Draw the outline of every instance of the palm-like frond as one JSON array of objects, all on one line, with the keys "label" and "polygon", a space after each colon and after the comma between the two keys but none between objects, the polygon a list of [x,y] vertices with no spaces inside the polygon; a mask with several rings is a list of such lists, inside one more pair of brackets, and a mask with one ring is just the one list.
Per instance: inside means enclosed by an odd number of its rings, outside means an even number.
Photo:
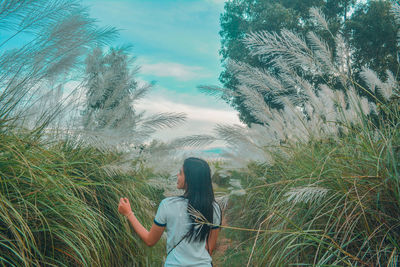
[{"label": "palm-like frond", "polygon": [[138,101],[141,99],[151,90],[152,86],[151,84],[147,84],[140,86],[141,87],[135,89],[131,97],[133,102]]},{"label": "palm-like frond", "polygon": [[142,145],[156,130],[174,127],[181,123],[186,119],[186,115],[182,113],[159,113],[148,116],[143,112],[139,112],[135,110],[135,103],[145,96],[146,93],[152,88],[152,84],[137,83],[135,76],[139,68],[131,65],[133,61],[127,52],[125,48],[112,49],[107,53],[104,54],[100,48],[93,50],[86,60],[86,100],[85,107],[82,118],[82,126],[89,132],[95,135],[108,138],[110,143],[122,145],[127,148]]},{"label": "palm-like frond", "polygon": [[190,135],[192,136],[188,136],[174,139],[170,142],[171,146],[177,148],[190,147],[194,148],[199,147],[204,147],[213,143],[217,140],[217,138],[211,135]]},{"label": "palm-like frond", "polygon": [[182,113],[164,112],[166,113],[160,113],[144,118],[140,123],[141,127],[145,128],[156,129],[171,128],[176,126],[180,124],[185,121],[186,117],[186,114]]}]

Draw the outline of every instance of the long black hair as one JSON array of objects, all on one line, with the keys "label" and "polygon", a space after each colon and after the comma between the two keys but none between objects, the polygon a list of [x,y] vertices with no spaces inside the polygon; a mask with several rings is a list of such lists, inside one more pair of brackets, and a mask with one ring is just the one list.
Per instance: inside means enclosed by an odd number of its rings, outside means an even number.
[{"label": "long black hair", "polygon": [[206,224],[200,224],[195,222],[196,218],[191,213],[189,209],[192,207],[199,212],[206,218],[207,222],[213,223],[214,205],[215,199],[211,179],[211,171],[207,162],[198,158],[190,157],[185,160],[183,166],[183,170],[185,177],[186,190],[183,196],[188,199],[188,213],[192,223],[188,235],[188,239],[195,241],[202,241],[207,238],[211,228],[211,226]]}]

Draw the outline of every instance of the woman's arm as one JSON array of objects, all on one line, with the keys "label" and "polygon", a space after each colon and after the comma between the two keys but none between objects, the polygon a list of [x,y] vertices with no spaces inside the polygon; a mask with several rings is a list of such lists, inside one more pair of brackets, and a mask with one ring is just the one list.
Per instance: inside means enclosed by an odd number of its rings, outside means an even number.
[{"label": "woman's arm", "polygon": [[221,228],[216,228],[218,229],[211,229],[209,235],[209,236],[206,243],[206,249],[209,253],[211,256],[214,249],[215,249],[218,236],[220,229]]},{"label": "woman's arm", "polygon": [[166,227],[162,227],[157,225],[153,223],[152,227],[151,228],[149,232],[145,227],[142,226],[142,225],[135,216],[132,211],[127,217],[130,223],[134,229],[135,231],[139,236],[145,243],[146,245],[151,246],[155,245],[160,239]]},{"label": "woman's arm", "polygon": [[120,213],[127,217],[127,218],[135,231],[139,236],[145,243],[146,245],[151,246],[155,245],[159,240],[165,229],[165,227],[158,226],[154,224],[152,226],[149,232],[138,220],[132,211],[130,205],[129,200],[126,198],[121,198],[119,203],[118,210]]}]

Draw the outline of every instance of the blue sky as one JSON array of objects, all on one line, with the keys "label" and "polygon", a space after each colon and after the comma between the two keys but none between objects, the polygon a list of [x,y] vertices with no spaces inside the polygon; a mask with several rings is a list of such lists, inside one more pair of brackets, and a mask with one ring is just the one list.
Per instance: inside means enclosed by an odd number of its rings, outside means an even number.
[{"label": "blue sky", "polygon": [[219,25],[219,17],[224,5],[224,0],[151,0],[147,1],[129,0],[110,1],[102,0],[84,0],[83,4],[88,6],[91,17],[97,19],[100,26],[113,26],[120,30],[120,38],[114,42],[115,45],[128,44],[133,45],[131,53],[138,58],[136,62],[141,68],[138,78],[147,82],[156,81],[156,85],[147,97],[137,104],[137,108],[151,113],[160,112],[186,112],[189,120],[182,126],[176,129],[163,131],[158,134],[157,138],[168,140],[174,137],[192,134],[209,134],[216,123],[239,123],[236,112],[224,102],[202,94],[197,89],[197,85],[220,85],[218,77],[222,69],[218,52],[220,46]]}]

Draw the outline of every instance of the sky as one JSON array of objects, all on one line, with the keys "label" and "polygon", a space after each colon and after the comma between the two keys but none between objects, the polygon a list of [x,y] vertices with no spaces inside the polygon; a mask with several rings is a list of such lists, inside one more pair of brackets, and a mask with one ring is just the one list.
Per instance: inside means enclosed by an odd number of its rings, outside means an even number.
[{"label": "sky", "polygon": [[199,134],[212,134],[213,129],[217,123],[240,124],[237,112],[224,102],[203,94],[196,87],[200,85],[220,85],[218,77],[222,70],[218,52],[220,47],[219,24],[219,18],[224,6],[224,0],[120,0],[116,1],[96,0],[83,0],[83,4],[89,7],[90,16],[98,20],[99,26],[114,26],[120,31],[120,36],[112,45],[130,44],[134,47],[130,51],[136,58],[136,64],[141,67],[137,79],[143,82],[150,82],[155,81],[155,85],[149,94],[135,105],[138,110],[144,110],[149,114],[160,112],[185,112],[188,118],[185,123],[173,129],[160,131],[153,137],[166,141],[183,136]]}]

